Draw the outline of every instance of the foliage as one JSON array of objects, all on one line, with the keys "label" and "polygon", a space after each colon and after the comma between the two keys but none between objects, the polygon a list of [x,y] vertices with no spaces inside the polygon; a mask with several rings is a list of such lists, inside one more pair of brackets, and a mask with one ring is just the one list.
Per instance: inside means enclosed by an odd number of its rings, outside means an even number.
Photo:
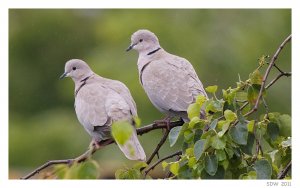
[{"label": "foliage", "polygon": [[[245,81],[238,80],[236,87],[222,90],[222,98],[217,98],[216,94],[218,86],[210,86],[205,89],[214,96],[209,98],[202,96],[197,97],[195,103],[191,104],[188,109],[188,115],[191,121],[180,126],[170,130],[169,137],[170,147],[174,146],[179,138],[183,139],[182,154],[179,160],[168,162],[165,160],[160,162],[164,171],[170,171],[172,180],[173,178],[184,179],[277,179],[278,175],[287,165],[291,160],[291,117],[286,114],[281,114],[277,112],[269,112],[267,104],[264,104],[265,110],[251,116],[248,113],[250,109],[241,107],[246,104],[255,104],[258,99],[258,95],[262,82],[262,76],[259,70],[263,67],[260,62],[258,67],[254,72],[249,75],[249,79]],[[96,178],[98,166],[95,161],[90,160],[81,164],[75,164],[68,168],[64,165],[55,166],[57,178]],[[116,179],[137,179],[152,178],[146,173],[142,170],[150,166],[144,162],[139,162],[129,168],[119,169],[115,172]],[[112,134],[120,143],[128,137],[131,133],[125,122],[115,123],[112,130]],[[206,119],[199,119],[201,107],[206,110]],[[266,96],[266,89],[260,101],[264,101]],[[285,178],[291,178],[290,172]]]},{"label": "foliage", "polygon": [[111,133],[114,138],[116,142],[122,145],[124,145],[126,142],[131,136],[133,132],[133,126],[127,122],[121,121],[117,121],[119,122],[114,122],[111,129]]},{"label": "foliage", "polygon": [[[142,28],[149,29],[157,34],[164,49],[171,53],[179,55],[188,59],[205,86],[212,85],[218,85],[217,96],[221,93],[221,88],[226,88],[234,82],[237,71],[242,79],[248,78],[249,70],[253,69],[253,60],[262,52],[270,53],[275,50],[276,46],[287,33],[291,33],[291,9],[213,9],[207,10],[201,9],[81,9],[9,9],[9,16],[9,147],[9,178],[18,178],[44,162],[53,159],[65,159],[78,154],[86,149],[91,139],[77,120],[73,105],[74,99],[73,93],[74,86],[71,80],[61,81],[57,78],[62,74],[65,62],[72,58],[80,58],[85,60],[98,75],[122,81],[128,86],[138,107],[138,113],[143,121],[143,125],[151,123],[163,116],[151,103],[139,83],[136,64],[137,56],[136,52],[124,53],[130,42],[130,35],[136,30]],[[131,168],[131,161],[124,157],[117,146],[105,147],[105,152],[97,152],[92,156],[100,164],[100,178],[114,178],[115,170],[125,165]],[[268,93],[267,100],[270,110],[287,114],[291,114],[291,81],[279,81],[272,89],[272,94]],[[139,138],[147,154],[151,152],[155,143],[159,142],[161,131],[154,131]],[[281,69],[291,70],[291,46],[286,46],[286,53],[279,57]],[[161,157],[179,150],[184,136],[180,135],[172,148],[165,144],[159,152]],[[156,171],[150,174],[156,177],[165,177],[161,168],[157,167]],[[190,124],[191,128],[202,124],[196,116]],[[237,99],[245,98],[245,94],[237,93]],[[220,126],[218,119],[209,126]],[[224,125],[224,134],[226,131],[227,121]],[[210,105],[213,110],[219,106]],[[199,130],[195,136],[202,134]],[[186,138],[193,134],[185,134]],[[277,122],[282,126],[281,120]]]},{"label": "foliage", "polygon": [[98,163],[94,160],[91,159],[83,163],[78,163],[76,162],[71,165],[61,164],[55,166],[54,169],[54,173],[58,179],[95,179],[99,177],[99,167]]},{"label": "foliage", "polygon": [[[183,137],[184,141],[182,149],[184,153],[178,161],[168,163],[164,162],[164,170],[167,166],[173,174],[173,178],[230,179],[276,179],[280,170],[286,167],[287,163],[291,160],[291,117],[286,114],[281,114],[277,112],[269,112],[266,105],[266,111],[250,117],[245,115],[250,109],[240,107],[246,103],[253,104],[258,100],[258,95],[262,82],[262,76],[259,70],[263,67],[261,65],[250,75],[248,80],[244,81],[239,80],[236,87],[222,90],[223,95],[220,100],[216,96],[217,86],[210,86],[206,88],[207,92],[212,93],[213,97],[204,101],[204,103],[200,102],[203,96],[199,96],[194,104],[191,104],[188,111],[191,120],[188,124],[184,124],[179,133],[177,127],[173,128],[177,134]],[[202,120],[198,119],[194,120],[193,117],[199,117],[200,108],[204,108],[206,112],[206,119]],[[174,135],[170,134],[170,146],[174,145]],[[263,90],[262,100],[264,100],[267,92]],[[289,179],[290,173],[287,177]]]}]

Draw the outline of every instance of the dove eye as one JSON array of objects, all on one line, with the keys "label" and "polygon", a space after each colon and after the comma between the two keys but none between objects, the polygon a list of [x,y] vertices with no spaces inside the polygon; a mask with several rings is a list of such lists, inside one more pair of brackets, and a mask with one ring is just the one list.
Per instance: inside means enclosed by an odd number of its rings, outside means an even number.
[{"label": "dove eye", "polygon": [[143,42],[143,39],[140,39],[139,42]]},{"label": "dove eye", "polygon": [[76,70],[76,67],[71,68],[74,70]]}]

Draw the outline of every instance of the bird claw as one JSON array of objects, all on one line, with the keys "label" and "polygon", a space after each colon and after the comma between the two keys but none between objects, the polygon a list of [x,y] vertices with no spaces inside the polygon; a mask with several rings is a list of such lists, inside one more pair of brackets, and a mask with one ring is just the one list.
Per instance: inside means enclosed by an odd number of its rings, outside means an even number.
[{"label": "bird claw", "polygon": [[158,125],[162,125],[160,124],[165,125],[166,125],[167,130],[170,131],[170,122],[171,118],[168,116],[163,119],[161,120],[155,120],[154,123]]}]

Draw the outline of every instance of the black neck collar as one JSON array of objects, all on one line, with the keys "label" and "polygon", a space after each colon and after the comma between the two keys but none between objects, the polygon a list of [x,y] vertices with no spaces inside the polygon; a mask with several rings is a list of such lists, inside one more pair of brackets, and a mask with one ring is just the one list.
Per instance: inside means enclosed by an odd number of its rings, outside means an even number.
[{"label": "black neck collar", "polygon": [[86,83],[86,81],[92,76],[87,76],[87,77],[81,80],[82,81],[79,81],[83,83],[77,88],[79,89],[76,89],[75,93],[75,97],[76,97],[79,91]]},{"label": "black neck collar", "polygon": [[155,53],[161,49],[160,47],[148,53],[147,55],[151,55]]}]

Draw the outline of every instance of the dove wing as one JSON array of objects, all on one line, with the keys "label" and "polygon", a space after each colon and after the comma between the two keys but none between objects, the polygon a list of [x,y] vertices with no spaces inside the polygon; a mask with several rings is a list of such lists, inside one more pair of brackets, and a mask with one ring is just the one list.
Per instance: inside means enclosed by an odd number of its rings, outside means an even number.
[{"label": "dove wing", "polygon": [[203,86],[191,64],[185,59],[170,54],[166,54],[167,57],[151,61],[143,70],[141,77],[141,81],[145,90],[149,97],[152,102],[155,106],[163,111],[186,111],[189,105],[190,104],[195,101],[195,97],[200,94],[206,95]]}]

